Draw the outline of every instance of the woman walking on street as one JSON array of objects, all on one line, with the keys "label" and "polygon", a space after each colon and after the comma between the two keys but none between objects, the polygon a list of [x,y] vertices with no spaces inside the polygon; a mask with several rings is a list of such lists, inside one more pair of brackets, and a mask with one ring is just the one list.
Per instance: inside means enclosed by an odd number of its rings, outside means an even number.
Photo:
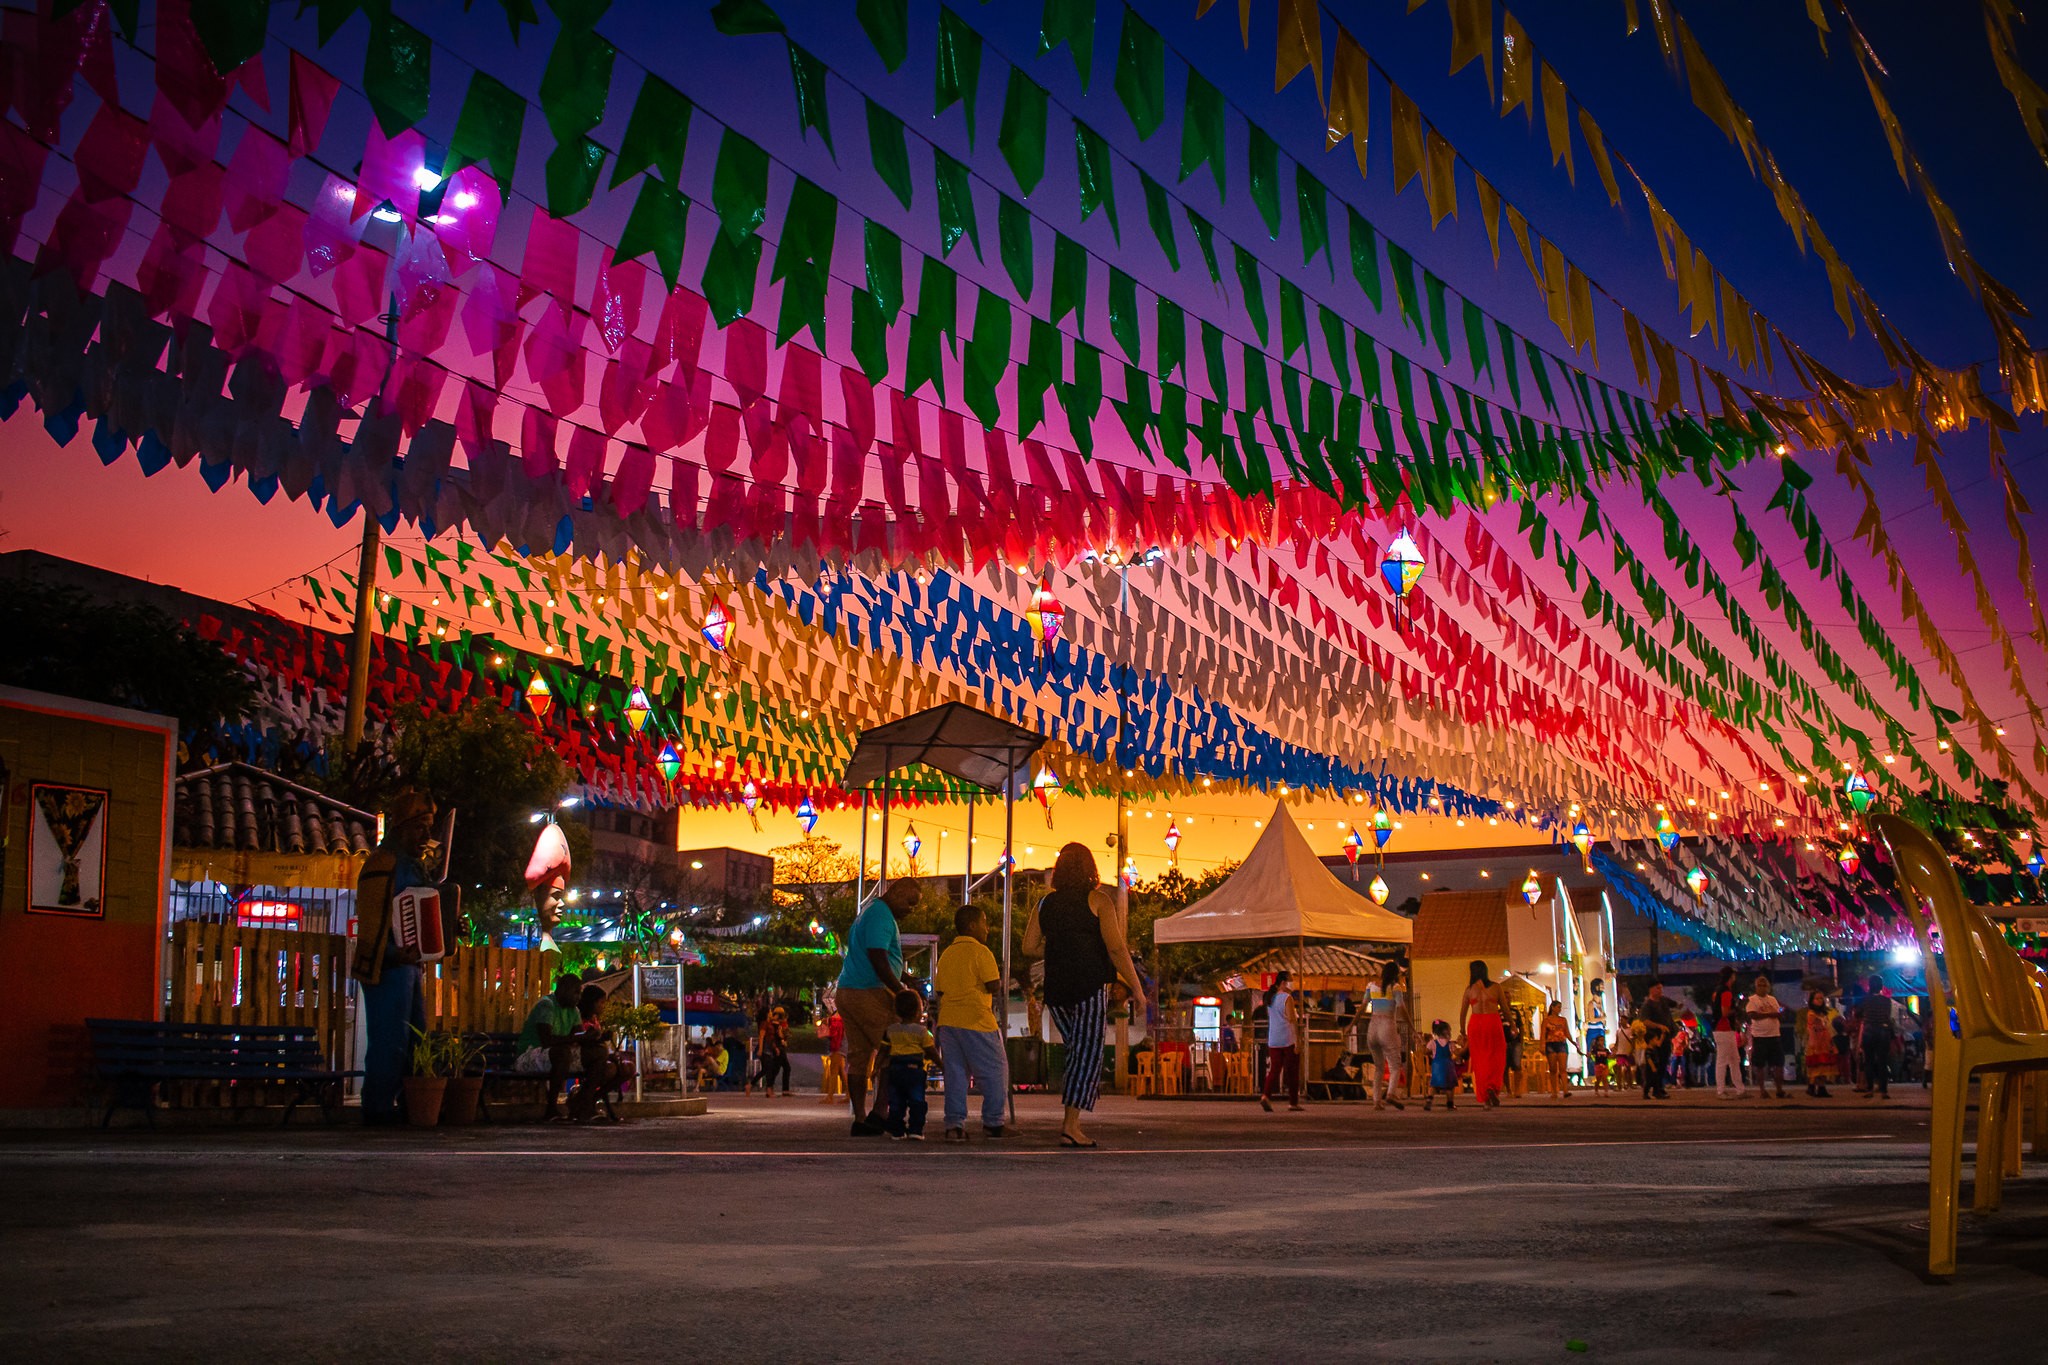
[{"label": "woman walking on street", "polygon": [[1497,1107],[1504,1080],[1506,1053],[1500,987],[1490,980],[1486,963],[1482,959],[1470,962],[1470,983],[1460,1004],[1460,1032],[1465,1037],[1470,1057],[1475,1098],[1484,1106]]},{"label": "woman walking on street", "polygon": [[1713,1072],[1717,1095],[1721,1098],[1740,1098],[1747,1095],[1741,1068],[1741,1027],[1744,1017],[1735,989],[1735,967],[1723,966],[1713,996],[1713,1042],[1715,1053]]},{"label": "woman walking on street", "polygon": [[1064,1114],[1060,1137],[1063,1146],[1087,1148],[1098,1146],[1080,1128],[1081,1115],[1094,1109],[1100,1086],[1107,1009],[1142,995],[1142,986],[1126,945],[1124,925],[1112,896],[1101,886],[1091,850],[1077,841],[1063,846],[1052,873],[1052,889],[1031,913],[1022,939],[1025,954],[1044,958],[1044,999],[1066,1046],[1067,1059],[1063,1089]]},{"label": "woman walking on street", "polygon": [[1261,1107],[1268,1113],[1272,1112],[1271,1100],[1284,1075],[1290,1110],[1300,1111],[1304,1109],[1299,1100],[1300,1089],[1299,1040],[1301,1031],[1298,1004],[1294,995],[1288,988],[1289,974],[1282,970],[1275,974],[1274,985],[1265,992],[1267,1064],[1260,1096]]},{"label": "woman walking on street", "polygon": [[1370,988],[1368,998],[1369,1022],[1365,1042],[1374,1064],[1374,1108],[1381,1111],[1390,1103],[1397,1109],[1405,1107],[1393,1093],[1401,1055],[1401,1019],[1406,1009],[1407,993],[1401,988],[1402,966],[1398,960],[1390,960],[1383,965],[1378,985]]},{"label": "woman walking on street", "polygon": [[1527,1078],[1523,1068],[1525,1046],[1528,1040],[1529,1026],[1522,1007],[1505,1001],[1502,1017],[1505,1051],[1505,1088],[1509,1098],[1523,1098],[1526,1093]]},{"label": "woman walking on street", "polygon": [[778,1071],[781,1079],[782,1093],[786,1098],[790,1093],[791,1070],[788,1055],[789,1026],[787,1012],[783,1006],[777,1004],[769,1012],[761,1027],[759,1043],[760,1061],[760,1080],[764,1096],[772,1096]]},{"label": "woman walking on street", "polygon": [[1542,1023],[1542,1039],[1549,1094],[1556,1098],[1567,1098],[1569,1093],[1566,1087],[1570,1041],[1568,1024],[1564,1016],[1562,1001],[1551,1001]]}]

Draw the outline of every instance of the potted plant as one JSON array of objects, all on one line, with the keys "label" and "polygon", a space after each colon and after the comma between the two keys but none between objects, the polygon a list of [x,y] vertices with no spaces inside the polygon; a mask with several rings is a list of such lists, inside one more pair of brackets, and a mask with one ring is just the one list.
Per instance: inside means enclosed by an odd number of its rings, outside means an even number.
[{"label": "potted plant", "polygon": [[455,1039],[457,1049],[449,1048],[450,1035],[437,1032],[431,1034],[414,1028],[415,1039],[411,1055],[411,1073],[404,1078],[404,1097],[408,1122],[415,1127],[432,1127],[438,1125],[449,1079],[459,1065],[461,1040]]},{"label": "potted plant", "polygon": [[449,1125],[470,1125],[476,1121],[485,1078],[482,1069],[485,1050],[483,1034],[447,1034],[446,1038],[452,1055],[452,1064],[446,1086],[441,1113],[442,1122]]},{"label": "potted plant", "polygon": [[640,1062],[638,1045],[651,1043],[658,1039],[665,1027],[661,1019],[658,1007],[650,1004],[633,1005],[622,1000],[608,1003],[602,1015],[602,1023],[611,1032],[619,1047],[630,1060],[631,1070],[625,1073],[629,1078],[638,1073]]}]

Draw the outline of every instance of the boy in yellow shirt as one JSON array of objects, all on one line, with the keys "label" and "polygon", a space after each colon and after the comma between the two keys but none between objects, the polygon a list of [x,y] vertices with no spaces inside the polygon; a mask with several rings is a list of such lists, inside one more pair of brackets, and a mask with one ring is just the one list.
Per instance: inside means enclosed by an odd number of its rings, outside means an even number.
[{"label": "boy in yellow shirt", "polygon": [[956,936],[940,956],[934,974],[934,989],[938,998],[937,1041],[945,1077],[944,1098],[945,1137],[950,1141],[965,1142],[970,1077],[981,1088],[981,1120],[986,1138],[1003,1138],[1008,1091],[1005,1042],[992,1005],[999,994],[1008,1005],[997,960],[984,941],[988,929],[984,912],[971,905],[963,905],[955,912]]},{"label": "boy in yellow shirt", "polygon": [[896,994],[896,1020],[882,1032],[881,1049],[886,1058],[887,1131],[893,1139],[923,1141],[928,1107],[926,1096],[926,1059],[938,1060],[933,1036],[920,1020],[923,1002],[916,992],[906,989]]}]

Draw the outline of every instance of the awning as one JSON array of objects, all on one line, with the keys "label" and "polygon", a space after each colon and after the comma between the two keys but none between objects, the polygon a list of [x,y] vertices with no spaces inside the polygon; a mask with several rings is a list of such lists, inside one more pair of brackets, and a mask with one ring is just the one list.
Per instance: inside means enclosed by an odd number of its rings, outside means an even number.
[{"label": "awning", "polygon": [[906,767],[923,765],[990,792],[999,792],[1016,779],[1027,774],[1029,761],[1047,741],[1042,735],[991,714],[960,703],[949,703],[863,731],[839,783],[844,790],[857,790],[879,782],[889,774]]},{"label": "awning", "polygon": [[1414,928],[1409,920],[1374,904],[1342,884],[1314,854],[1283,804],[1277,803],[1266,830],[1239,868],[1212,894],[1177,913],[1154,922],[1154,942],[1204,942],[1268,939],[1342,939],[1397,944],[1411,943]]}]

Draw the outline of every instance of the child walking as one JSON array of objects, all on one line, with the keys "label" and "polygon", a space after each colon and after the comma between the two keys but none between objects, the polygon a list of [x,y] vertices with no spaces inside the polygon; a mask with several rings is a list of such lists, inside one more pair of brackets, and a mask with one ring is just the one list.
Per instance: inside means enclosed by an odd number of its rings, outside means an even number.
[{"label": "child walking", "polygon": [[895,997],[897,1020],[882,1032],[882,1049],[887,1058],[886,1086],[887,1102],[886,1128],[892,1139],[923,1141],[928,1108],[926,1096],[926,1060],[939,1061],[934,1036],[919,1019],[922,1002],[916,991],[903,990]]},{"label": "child walking", "polygon": [[1440,1019],[1432,1022],[1430,1038],[1426,1041],[1424,1049],[1428,1063],[1430,1092],[1423,1105],[1426,1111],[1433,1107],[1434,1100],[1439,1094],[1445,1098],[1447,1111],[1455,1108],[1455,1092],[1459,1082],[1458,1068],[1448,1022]]}]

